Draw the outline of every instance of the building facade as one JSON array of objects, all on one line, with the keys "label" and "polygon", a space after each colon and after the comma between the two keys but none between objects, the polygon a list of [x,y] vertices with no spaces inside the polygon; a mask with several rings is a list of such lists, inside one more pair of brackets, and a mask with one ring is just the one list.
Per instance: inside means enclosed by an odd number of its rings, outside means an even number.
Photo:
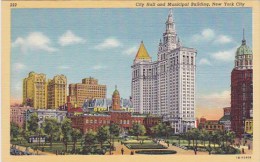
[{"label": "building facade", "polygon": [[244,129],[245,133],[249,134],[253,134],[253,119],[246,119],[245,122],[245,131]]},{"label": "building facade", "polygon": [[253,53],[249,46],[246,45],[246,41],[244,37],[244,31],[243,34],[243,38],[241,46],[237,49],[235,59],[235,66],[232,71],[231,76],[231,129],[235,132],[237,136],[241,137],[241,136],[245,131],[245,122],[247,119],[251,119],[254,117],[252,116],[253,110],[253,62],[252,64],[253,58]]},{"label": "building facade", "polygon": [[34,107],[36,109],[42,108],[46,108],[47,106],[47,86],[46,75],[41,73],[42,74],[38,74],[34,72],[30,72],[27,78],[24,78],[23,83],[23,103],[28,106]]},{"label": "building facade", "polygon": [[56,109],[65,104],[66,103],[67,93],[67,80],[66,76],[62,75],[55,75],[53,79],[48,81],[47,90],[47,108],[50,109]]},{"label": "building facade", "polygon": [[[122,98],[120,104],[120,94],[119,92],[116,88],[112,96],[112,103],[110,104],[111,109],[107,109],[107,111],[86,113],[80,115],[76,115],[70,116],[70,117],[72,121],[72,127],[80,129],[83,133],[85,133],[89,131],[97,131],[99,127],[104,126],[108,126],[113,123],[119,125],[121,129],[121,134],[126,134],[132,127],[134,123],[139,123],[144,125],[148,131],[147,133],[151,133],[151,132],[150,128],[156,125],[161,122],[162,122],[162,117],[153,115],[134,114],[133,112],[131,112],[127,111],[121,108],[122,103]],[[106,102],[101,102],[104,103]]]},{"label": "building facade", "polygon": [[72,105],[74,105],[74,107],[78,107],[76,106],[82,107],[86,99],[91,99],[96,98],[94,99],[106,98],[106,92],[107,90],[106,85],[100,85],[98,84],[98,80],[91,77],[87,78],[82,79],[82,83],[72,84],[69,85],[69,95],[68,97]]},{"label": "building facade", "polygon": [[149,55],[142,41],[135,58],[132,68],[132,93],[133,105],[135,112],[142,113],[148,113],[162,115],[165,121],[170,123],[175,133],[185,132],[189,129],[195,127],[195,87],[196,59],[196,49],[184,47],[177,36],[172,11],[170,11],[166,23],[166,30],[163,34],[163,41],[160,40],[158,50],[157,61],[152,61],[152,59]]},{"label": "building facade", "polygon": [[18,126],[22,128],[24,125],[26,118],[25,120],[25,115],[26,111],[32,109],[32,107],[26,106],[11,106],[10,109],[10,121],[17,124]]},{"label": "building facade", "polygon": [[224,130],[229,131],[231,130],[231,121],[230,117],[231,107],[226,107],[224,108],[223,109],[224,113],[223,117],[220,118],[219,123],[224,125]]},{"label": "building facade", "polygon": [[209,132],[218,131],[223,131],[224,129],[224,125],[218,122],[220,121],[216,120],[207,120],[204,122],[200,123],[200,124],[199,128],[200,126],[203,130],[204,129]]},{"label": "building facade", "polygon": [[43,122],[44,122],[46,118],[53,118],[58,119],[56,120],[60,123],[65,119],[67,115],[67,111],[62,111],[54,109],[29,109],[31,110],[27,110],[25,114],[26,121],[28,121],[29,120],[31,115],[34,113],[36,113],[38,117],[39,121],[38,122],[39,127],[42,127],[43,126]]}]

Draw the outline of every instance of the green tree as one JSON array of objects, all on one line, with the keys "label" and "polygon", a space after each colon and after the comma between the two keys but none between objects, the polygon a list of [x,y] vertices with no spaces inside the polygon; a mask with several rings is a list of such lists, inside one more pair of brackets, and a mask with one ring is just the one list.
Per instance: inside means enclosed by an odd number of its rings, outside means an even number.
[{"label": "green tree", "polygon": [[104,142],[108,140],[109,136],[109,128],[105,126],[101,126],[101,128],[100,126],[97,132],[97,140],[100,144],[101,148],[102,148]]},{"label": "green tree", "polygon": [[36,132],[36,131],[39,126],[38,125],[39,119],[37,113],[36,112],[32,114],[31,115],[28,121],[28,127],[27,127],[29,131],[31,131]]},{"label": "green tree", "polygon": [[44,135],[44,130],[41,128],[37,128],[36,132],[35,133],[37,137],[38,142],[38,146],[40,146],[41,142],[40,138]]},{"label": "green tree", "polygon": [[207,139],[206,137],[207,135],[207,131],[204,129],[200,129],[200,137],[199,137],[201,141],[204,141],[202,142],[204,146],[205,148],[205,143]]},{"label": "green tree", "polygon": [[82,138],[82,134],[80,130],[75,128],[73,128],[71,134],[72,139],[73,143],[73,153],[76,153],[76,144],[79,138],[80,140]]},{"label": "green tree", "polygon": [[60,126],[57,120],[58,119],[53,118],[49,118],[44,120],[46,121],[43,123],[43,127],[44,131],[48,136],[50,144],[51,149],[52,148],[52,144],[54,139],[58,134],[60,129],[59,128]]},{"label": "green tree", "polygon": [[140,139],[138,138],[140,135],[144,135],[146,133],[146,129],[145,129],[144,125],[142,125],[139,123],[134,123],[132,128],[131,131],[133,135],[137,137],[137,141],[138,140]]},{"label": "green tree", "polygon": [[91,153],[91,149],[92,149],[96,141],[96,133],[92,131],[90,131],[86,133],[84,137],[84,141],[83,152],[85,154],[89,154]]},{"label": "green tree", "polygon": [[11,139],[16,138],[18,137],[19,133],[19,127],[16,123],[12,122],[11,121],[11,126],[10,131]]},{"label": "green tree", "polygon": [[110,139],[110,155],[111,153],[111,145],[113,142],[113,148],[114,146],[114,140],[115,136],[119,136],[120,132],[120,126],[116,124],[112,123],[112,125],[111,123],[109,127]]},{"label": "green tree", "polygon": [[62,141],[65,147],[65,152],[67,152],[68,144],[71,134],[72,128],[71,124],[71,120],[67,118],[65,118],[62,122],[61,127],[61,131],[63,135],[63,137]]}]

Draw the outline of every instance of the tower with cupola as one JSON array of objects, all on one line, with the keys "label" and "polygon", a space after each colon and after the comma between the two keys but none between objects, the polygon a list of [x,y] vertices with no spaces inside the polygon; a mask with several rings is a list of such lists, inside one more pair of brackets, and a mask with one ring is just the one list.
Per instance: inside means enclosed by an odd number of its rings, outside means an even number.
[{"label": "tower with cupola", "polygon": [[240,137],[244,134],[245,130],[245,125],[246,121],[251,119],[253,118],[252,113],[253,115],[253,53],[251,49],[246,43],[245,34],[244,29],[243,32],[243,37],[241,45],[238,47],[235,56],[235,62],[234,60],[235,65],[232,71],[231,76],[231,128],[236,134],[236,135]]}]

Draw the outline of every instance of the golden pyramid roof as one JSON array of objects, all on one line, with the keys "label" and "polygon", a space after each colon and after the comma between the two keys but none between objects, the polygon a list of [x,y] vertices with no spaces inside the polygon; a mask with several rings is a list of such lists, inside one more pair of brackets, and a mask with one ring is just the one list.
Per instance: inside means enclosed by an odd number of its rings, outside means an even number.
[{"label": "golden pyramid roof", "polygon": [[151,58],[148,53],[144,45],[143,40],[140,45],[139,49],[136,55],[135,60],[138,59],[144,59],[142,60],[147,59],[151,59]]}]

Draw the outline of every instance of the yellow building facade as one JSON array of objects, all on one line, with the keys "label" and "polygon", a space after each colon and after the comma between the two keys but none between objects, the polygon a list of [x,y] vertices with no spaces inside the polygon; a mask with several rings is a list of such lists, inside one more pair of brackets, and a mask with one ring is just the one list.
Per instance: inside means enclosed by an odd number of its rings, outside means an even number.
[{"label": "yellow building facade", "polygon": [[246,119],[245,122],[245,129],[244,127],[245,131],[244,129],[245,133],[252,134],[253,134],[253,119]]},{"label": "yellow building facade", "polygon": [[87,78],[82,79],[82,83],[72,84],[69,85],[69,97],[68,95],[69,100],[72,105],[76,105],[80,107],[81,107],[86,99],[91,99],[96,98],[94,99],[106,98],[106,92],[107,90],[106,85],[100,85],[98,84],[98,80],[91,77]]},{"label": "yellow building facade", "polygon": [[47,107],[47,88],[46,75],[41,73],[39,74],[38,74],[34,72],[30,72],[27,78],[24,78],[23,83],[23,103],[29,106],[36,108],[34,109],[45,108]]},{"label": "yellow building facade", "polygon": [[67,93],[67,80],[66,76],[62,75],[55,75],[53,79],[48,81],[47,90],[47,108],[50,109],[54,109],[58,108],[66,103]]}]

